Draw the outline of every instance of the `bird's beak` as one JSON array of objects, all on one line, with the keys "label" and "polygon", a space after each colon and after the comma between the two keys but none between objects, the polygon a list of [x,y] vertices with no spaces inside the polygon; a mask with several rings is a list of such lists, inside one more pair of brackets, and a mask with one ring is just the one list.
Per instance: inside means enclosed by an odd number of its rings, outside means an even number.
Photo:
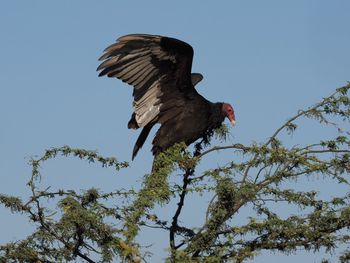
[{"label": "bird's beak", "polygon": [[228,118],[232,126],[234,126],[236,124],[236,120],[235,120],[234,116],[228,116]]}]

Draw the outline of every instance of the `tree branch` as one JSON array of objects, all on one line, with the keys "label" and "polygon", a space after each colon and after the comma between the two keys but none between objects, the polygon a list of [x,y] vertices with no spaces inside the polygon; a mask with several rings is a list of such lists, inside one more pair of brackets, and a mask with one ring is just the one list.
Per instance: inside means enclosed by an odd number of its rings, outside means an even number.
[{"label": "tree branch", "polygon": [[184,205],[185,195],[186,197],[187,191],[187,187],[190,182],[191,181],[189,177],[194,174],[194,170],[192,169],[187,169],[185,174],[184,175],[183,180],[183,184],[179,202],[178,202],[176,211],[173,217],[169,235],[170,239],[170,245],[172,252],[172,261],[175,262],[174,259],[173,251],[177,249],[177,247],[175,244],[175,236],[178,229],[179,228],[178,223],[178,219]]},{"label": "tree branch", "polygon": [[232,144],[234,145],[222,146],[215,146],[210,149],[203,152],[196,157],[197,158],[199,159],[211,152],[226,149],[235,149],[244,151],[248,151],[252,148],[248,147],[247,147],[241,144]]}]

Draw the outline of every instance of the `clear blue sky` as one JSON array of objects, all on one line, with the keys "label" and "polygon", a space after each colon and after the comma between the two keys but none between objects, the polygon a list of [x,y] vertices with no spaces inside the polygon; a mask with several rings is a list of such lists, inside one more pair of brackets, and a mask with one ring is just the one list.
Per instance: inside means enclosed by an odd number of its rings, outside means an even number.
[{"label": "clear blue sky", "polygon": [[[181,39],[191,44],[195,51],[193,71],[202,73],[205,77],[197,89],[211,101],[226,101],[232,103],[236,111],[237,125],[232,131],[231,142],[247,143],[264,140],[284,121],[298,110],[316,102],[350,80],[350,27],[349,20],[350,2],[334,0],[290,1],[133,1],[13,1],[0,2],[0,86],[1,90],[0,103],[0,175],[1,179],[0,192],[20,196],[29,196],[25,185],[30,175],[29,157],[42,154],[45,148],[67,145],[98,150],[100,154],[117,156],[121,160],[130,160],[133,145],[139,133],[126,128],[131,112],[131,89],[118,80],[97,77],[96,69],[102,50],[119,36],[131,33],[148,33],[166,35]],[[129,170],[116,175],[113,171],[72,159],[58,159],[43,166],[43,184],[72,189],[85,189],[93,186],[108,191],[124,186],[139,184],[141,176],[149,171],[152,161],[150,139],[146,143]],[[0,207],[0,243],[22,238],[33,229],[24,218]],[[313,262],[325,255],[317,256],[304,253],[288,256],[264,253],[253,262],[296,262]],[[315,131],[309,131],[300,138],[300,143],[314,137]],[[206,165],[213,167],[217,165],[216,160]]]}]

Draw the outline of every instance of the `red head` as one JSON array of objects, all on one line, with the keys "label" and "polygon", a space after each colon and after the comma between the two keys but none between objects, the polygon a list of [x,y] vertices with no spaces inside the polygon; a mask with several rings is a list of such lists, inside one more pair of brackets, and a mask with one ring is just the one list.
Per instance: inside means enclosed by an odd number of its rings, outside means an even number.
[{"label": "red head", "polygon": [[235,120],[236,122],[235,115],[233,108],[230,104],[226,103],[223,103],[222,110],[226,117],[228,118],[232,125],[235,125]]}]

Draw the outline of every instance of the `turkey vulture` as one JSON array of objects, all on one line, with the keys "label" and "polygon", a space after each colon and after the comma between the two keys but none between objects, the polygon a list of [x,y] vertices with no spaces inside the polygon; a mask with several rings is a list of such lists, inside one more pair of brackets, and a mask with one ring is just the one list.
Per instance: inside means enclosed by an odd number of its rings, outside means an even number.
[{"label": "turkey vulture", "polygon": [[133,100],[134,111],[128,124],[129,129],[143,128],[133,149],[132,160],[144,143],[152,127],[157,123],[161,125],[154,138],[152,151],[155,156],[178,142],[184,142],[189,145],[198,139],[203,138],[214,129],[220,127],[226,116],[233,125],[235,121],[234,110],[230,104],[224,103],[213,103],[207,100],[198,93],[194,87],[204,77],[198,73],[191,73],[193,54],[193,48],[188,44],[177,39],[163,36],[142,34],[130,34],[118,38],[116,42],[105,49],[99,60],[103,61],[96,70],[100,72],[99,76],[115,77],[133,86]]}]

